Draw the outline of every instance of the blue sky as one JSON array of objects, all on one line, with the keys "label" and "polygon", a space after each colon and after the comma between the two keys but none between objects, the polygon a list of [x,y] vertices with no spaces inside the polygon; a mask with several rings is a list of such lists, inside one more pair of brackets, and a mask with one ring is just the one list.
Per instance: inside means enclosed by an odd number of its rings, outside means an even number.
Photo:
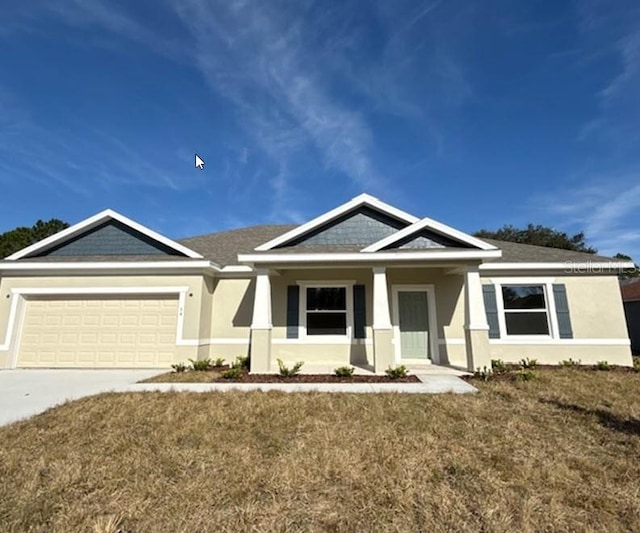
[{"label": "blue sky", "polygon": [[[466,231],[530,222],[550,225],[567,232],[585,231],[590,242],[606,255],[621,251],[640,258],[640,7],[635,1],[397,0],[335,1],[166,0],[126,2],[99,0],[33,1],[0,6],[0,182],[3,200],[0,231],[54,217],[74,223],[108,206],[172,238],[255,224],[303,222],[365,191],[420,216],[429,216]],[[203,173],[193,167],[195,151],[207,162]]]}]

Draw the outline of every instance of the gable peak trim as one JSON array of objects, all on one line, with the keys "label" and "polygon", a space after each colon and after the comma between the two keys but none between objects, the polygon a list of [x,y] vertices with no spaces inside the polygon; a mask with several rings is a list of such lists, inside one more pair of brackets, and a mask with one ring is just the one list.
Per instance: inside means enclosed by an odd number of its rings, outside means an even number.
[{"label": "gable peak trim", "polygon": [[158,233],[111,209],[106,209],[98,213],[59,232],[18,251],[5,258],[7,260],[15,260],[24,258],[36,252],[44,251],[73,237],[111,220],[117,221],[157,242],[162,244],[190,258],[201,259],[204,257],[187,247],[180,244]]}]

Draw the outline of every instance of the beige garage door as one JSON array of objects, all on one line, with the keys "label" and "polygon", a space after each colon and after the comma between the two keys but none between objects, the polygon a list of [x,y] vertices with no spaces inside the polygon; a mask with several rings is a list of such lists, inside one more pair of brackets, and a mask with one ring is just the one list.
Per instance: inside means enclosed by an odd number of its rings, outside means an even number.
[{"label": "beige garage door", "polygon": [[94,297],[66,297],[54,296],[27,300],[18,355],[17,365],[21,367],[113,367],[166,367],[174,361],[178,307],[177,296],[140,296],[130,297],[101,295]]}]

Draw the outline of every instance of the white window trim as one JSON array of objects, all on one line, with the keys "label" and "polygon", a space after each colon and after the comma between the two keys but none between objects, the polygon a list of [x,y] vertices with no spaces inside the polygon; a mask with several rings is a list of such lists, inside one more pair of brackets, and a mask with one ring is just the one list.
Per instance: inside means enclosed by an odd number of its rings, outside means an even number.
[{"label": "white window trim", "polygon": [[[350,343],[353,337],[353,286],[356,280],[330,280],[316,281],[306,280],[296,282],[300,286],[299,307],[299,339],[312,344],[314,340],[321,344],[328,344],[335,342],[338,344],[348,341]],[[308,288],[344,288],[346,299],[346,335],[307,335],[307,313],[306,306],[307,300],[306,293]]]},{"label": "white window trim", "polygon": [[399,292],[406,291],[423,291],[427,293],[428,302],[429,328],[429,339],[431,354],[431,362],[435,364],[440,364],[439,347],[437,325],[437,311],[435,289],[435,285],[431,284],[410,285],[398,284],[393,284],[392,289],[393,312],[392,317],[394,352],[396,364],[400,364],[404,363],[415,364],[424,363],[424,360],[414,359],[403,359],[401,355],[401,348],[399,324]]},{"label": "white window trim", "polygon": [[[559,339],[559,332],[553,288],[554,278],[523,278],[505,278],[492,280],[496,293],[496,300],[500,333],[500,339],[507,342],[516,341],[537,342],[554,340]],[[546,335],[508,335],[506,326],[504,302],[502,291],[502,286],[520,285],[523,286],[538,285],[543,287],[544,294],[546,305],[547,321],[549,333]],[[533,312],[542,312],[542,310],[533,310]]]}]

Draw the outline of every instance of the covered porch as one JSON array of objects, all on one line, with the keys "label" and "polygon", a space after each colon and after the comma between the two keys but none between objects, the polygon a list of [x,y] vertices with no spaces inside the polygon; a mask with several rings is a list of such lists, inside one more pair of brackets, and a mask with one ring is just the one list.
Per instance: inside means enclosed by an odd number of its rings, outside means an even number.
[{"label": "covered porch", "polygon": [[356,372],[382,374],[389,368],[404,365],[413,373],[437,373],[454,374],[490,365],[488,329],[478,262],[404,264],[396,262],[384,265],[337,265],[257,264],[250,343],[251,371],[257,373],[278,372],[278,358],[288,365],[298,361],[304,361],[303,373],[331,373],[339,366],[352,365]]}]

